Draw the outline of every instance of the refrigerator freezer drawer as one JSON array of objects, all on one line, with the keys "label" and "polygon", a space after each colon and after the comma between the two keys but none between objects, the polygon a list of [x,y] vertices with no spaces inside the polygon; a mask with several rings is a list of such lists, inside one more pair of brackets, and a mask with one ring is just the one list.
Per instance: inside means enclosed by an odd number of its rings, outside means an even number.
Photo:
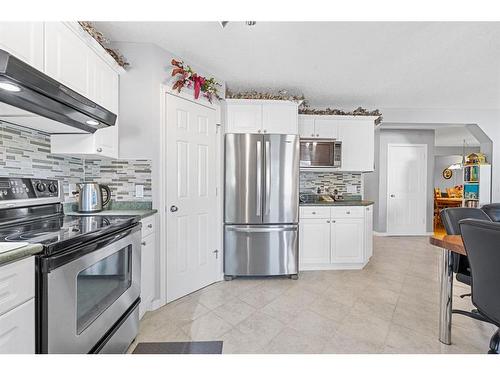
[{"label": "refrigerator freezer drawer", "polygon": [[225,275],[236,276],[260,276],[283,275],[290,275],[298,273],[298,225],[272,225],[266,226],[244,225],[226,225],[224,236],[224,271]]}]

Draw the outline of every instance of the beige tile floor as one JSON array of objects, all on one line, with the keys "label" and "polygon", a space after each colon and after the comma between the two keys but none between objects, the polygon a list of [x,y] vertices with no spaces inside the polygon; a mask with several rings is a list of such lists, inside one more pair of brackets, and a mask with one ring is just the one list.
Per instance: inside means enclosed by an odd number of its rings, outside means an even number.
[{"label": "beige tile floor", "polygon": [[[238,279],[228,282],[219,282],[169,304],[158,310],[146,314],[141,322],[139,335],[130,350],[139,342],[223,340],[223,353],[487,353],[489,340],[495,329],[492,325],[479,322],[463,316],[453,315],[452,346],[440,344],[437,338],[438,326],[438,263],[440,250],[429,245],[427,237],[374,237],[374,255],[365,269],[357,271],[317,271],[301,272],[298,281],[282,278]],[[460,299],[459,295],[468,291],[467,286],[454,282],[454,308],[471,309],[470,298]]]}]

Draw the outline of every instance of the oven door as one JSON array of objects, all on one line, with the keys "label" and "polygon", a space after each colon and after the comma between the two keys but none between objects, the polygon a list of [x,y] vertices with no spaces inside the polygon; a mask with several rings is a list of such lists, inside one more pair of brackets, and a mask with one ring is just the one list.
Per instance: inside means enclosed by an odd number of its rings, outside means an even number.
[{"label": "oven door", "polygon": [[141,234],[140,230],[130,230],[128,234],[122,233],[101,241],[101,247],[94,245],[96,249],[59,266],[47,273],[45,290],[47,303],[45,307],[46,336],[42,342],[46,342],[46,353],[88,353],[103,337],[139,297],[140,293],[140,246]]}]

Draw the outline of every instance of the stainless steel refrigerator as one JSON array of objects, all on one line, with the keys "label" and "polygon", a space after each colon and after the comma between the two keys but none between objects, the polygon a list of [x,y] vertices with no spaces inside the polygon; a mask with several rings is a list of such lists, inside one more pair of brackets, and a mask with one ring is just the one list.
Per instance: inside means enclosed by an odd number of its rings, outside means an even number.
[{"label": "stainless steel refrigerator", "polygon": [[289,275],[296,278],[298,271],[298,223],[299,139],[298,135],[267,134],[226,134],[225,138],[224,243],[224,272],[227,280],[237,276]]}]

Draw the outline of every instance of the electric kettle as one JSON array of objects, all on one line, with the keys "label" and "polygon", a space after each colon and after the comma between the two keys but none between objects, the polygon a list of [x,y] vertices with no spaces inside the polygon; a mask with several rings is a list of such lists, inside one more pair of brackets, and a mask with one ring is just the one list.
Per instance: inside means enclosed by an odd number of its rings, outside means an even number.
[{"label": "electric kettle", "polygon": [[[79,212],[89,213],[101,211],[109,202],[111,198],[111,193],[110,188],[106,185],[101,185],[94,182],[88,183],[77,183],[78,190],[79,208],[78,207]],[[103,202],[103,189],[106,193],[106,198]]]}]

